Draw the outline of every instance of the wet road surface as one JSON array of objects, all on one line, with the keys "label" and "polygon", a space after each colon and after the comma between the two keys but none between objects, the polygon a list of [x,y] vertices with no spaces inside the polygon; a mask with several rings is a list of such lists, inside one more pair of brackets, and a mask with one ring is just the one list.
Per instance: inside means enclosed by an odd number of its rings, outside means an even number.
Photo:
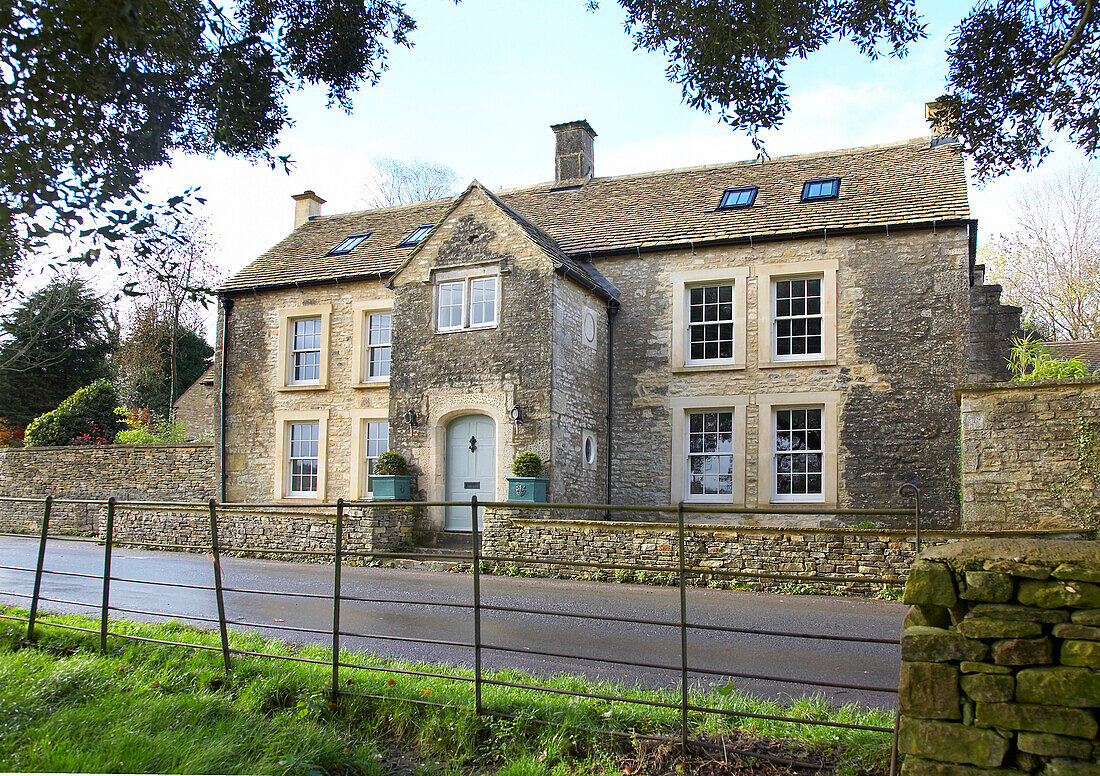
[{"label": "wet road surface", "polygon": [[[889,693],[798,684],[774,679],[826,682],[896,689],[901,656],[897,645],[689,630],[688,649],[690,667],[771,678],[766,680],[694,673],[693,684],[722,686],[731,681],[739,689],[775,699],[822,693],[838,703],[855,702],[892,709],[897,697]],[[401,569],[344,567],[341,593],[355,599],[341,603],[341,631],[363,635],[342,637],[343,647],[405,659],[472,665],[473,648],[384,640],[379,635],[468,643],[473,639],[473,610],[403,601],[472,604],[472,576],[467,574]],[[536,674],[573,673],[655,688],[679,685],[680,643],[678,627],[587,620],[556,615],[485,611],[482,617],[482,644],[516,649],[607,658],[673,668],[636,667],[484,649],[484,668],[520,668]],[[689,623],[798,633],[897,639],[906,607],[896,603],[830,596],[792,596],[690,588],[687,607]],[[679,596],[677,588],[489,576],[480,577],[483,605],[678,622]],[[226,616],[233,628],[254,630],[295,643],[330,641],[332,599],[225,592]],[[332,596],[332,566],[222,557],[225,588],[283,591]],[[212,560],[201,554],[147,551],[120,547],[113,550],[112,577],[212,586]],[[176,588],[112,581],[111,604],[116,607],[217,618],[213,590]],[[43,577],[42,596],[95,604],[90,608],[43,601],[42,611],[97,613],[102,580],[49,574]],[[102,545],[58,540],[48,544],[45,569],[99,575],[104,567]],[[0,568],[0,601],[26,608],[30,596],[34,574]],[[37,540],[0,536],[0,565],[35,568]],[[320,630],[319,634],[280,630],[275,625]],[[136,614],[116,613],[137,620],[159,619]]]}]

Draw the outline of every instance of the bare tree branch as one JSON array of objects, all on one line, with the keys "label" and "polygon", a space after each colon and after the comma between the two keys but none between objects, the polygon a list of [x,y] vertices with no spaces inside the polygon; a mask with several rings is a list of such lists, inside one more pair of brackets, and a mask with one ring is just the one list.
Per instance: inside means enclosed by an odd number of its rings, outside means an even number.
[{"label": "bare tree branch", "polygon": [[1044,330],[1046,336],[1056,339],[1100,339],[1100,167],[1092,165],[1054,175],[1041,180],[1021,192],[1016,207],[1017,229],[1009,235],[1000,237],[981,251],[991,278],[1004,287],[1004,301],[1024,307],[1026,320]]},{"label": "bare tree branch", "polygon": [[376,158],[373,163],[373,170],[364,185],[362,200],[368,208],[378,208],[408,204],[450,196],[454,194],[458,177],[452,168],[438,163],[416,159],[405,161],[392,158]]}]

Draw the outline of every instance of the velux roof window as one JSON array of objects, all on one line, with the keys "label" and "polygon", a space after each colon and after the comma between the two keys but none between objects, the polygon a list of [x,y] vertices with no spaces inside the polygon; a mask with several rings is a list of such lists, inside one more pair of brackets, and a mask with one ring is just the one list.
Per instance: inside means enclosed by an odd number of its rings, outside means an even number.
[{"label": "velux roof window", "polygon": [[436,224],[425,224],[418,227],[403,240],[398,247],[409,246],[416,245],[423,240]]},{"label": "velux roof window", "polygon": [[801,201],[812,201],[830,199],[837,199],[839,191],[840,179],[835,177],[834,178],[812,179],[805,182],[802,192]]},{"label": "velux roof window", "polygon": [[337,255],[346,254],[350,252],[370,236],[370,232],[352,235],[346,238],[329,252],[328,255]]},{"label": "velux roof window", "polygon": [[754,203],[758,192],[758,188],[754,186],[744,187],[730,188],[725,191],[719,205],[719,209],[730,209],[751,207]]}]

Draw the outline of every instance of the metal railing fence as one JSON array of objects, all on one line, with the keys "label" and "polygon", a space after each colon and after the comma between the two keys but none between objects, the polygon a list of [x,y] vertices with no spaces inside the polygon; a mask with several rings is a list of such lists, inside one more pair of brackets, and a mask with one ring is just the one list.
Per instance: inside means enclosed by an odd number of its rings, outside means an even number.
[{"label": "metal railing fence", "polygon": [[[252,508],[296,510],[299,505],[206,502],[138,501],[0,497],[0,501],[43,504],[35,568],[0,564],[1,569],[35,574],[32,595],[4,591],[5,595],[31,599],[27,618],[1,613],[0,618],[26,622],[26,639],[34,641],[36,628],[43,625],[98,634],[100,652],[107,652],[108,638],[114,638],[219,652],[226,672],[232,671],[232,656],[259,657],[323,665],[331,671],[331,701],[344,696],[396,699],[392,696],[349,691],[340,685],[340,669],[354,669],[473,683],[475,714],[514,720],[516,715],[484,705],[483,688],[487,685],[679,711],[679,745],[711,746],[691,733],[690,714],[716,715],[897,734],[895,728],[749,712],[692,703],[689,676],[727,677],[825,689],[897,694],[898,687],[771,675],[696,665],[689,659],[689,633],[725,633],[848,644],[899,645],[898,638],[803,632],[692,621],[688,615],[689,578],[694,574],[740,578],[832,583],[901,584],[892,577],[748,573],[688,564],[685,551],[686,515],[694,513],[750,513],[914,516],[918,553],[920,538],[919,490],[909,483],[901,490],[915,495],[914,508],[858,509],[747,509],[684,503],[667,507],[577,504],[533,504],[506,502],[424,502],[335,502],[333,544],[331,551],[222,545],[219,539],[219,516]],[[472,552],[431,556],[471,562],[472,602],[369,598],[342,592],[342,568],[349,558],[416,559],[421,556],[411,552],[377,552],[344,549],[344,510],[353,505],[400,507],[470,507],[472,518]],[[486,508],[675,513],[678,543],[676,565],[662,566],[482,554],[479,511]],[[527,563],[592,569],[673,573],[679,589],[679,619],[635,618],[585,612],[497,605],[482,601],[483,563]],[[676,664],[572,654],[485,642],[481,624],[486,613],[504,613],[650,626],[679,632],[679,660]],[[679,678],[679,701],[671,702],[579,691],[487,677],[482,660],[485,651],[572,660],[677,673]],[[332,651],[328,660],[234,648],[230,643],[224,593],[332,600],[331,629],[235,620],[234,625],[307,634],[328,640]],[[471,613],[474,637],[471,642],[346,630],[341,621],[341,606],[358,602],[440,607]],[[325,594],[225,586],[222,574],[223,552],[332,558],[332,594]],[[473,654],[473,676],[349,662],[342,658],[340,644],[343,637],[469,649]],[[112,549],[116,544],[158,550],[182,549],[208,551],[212,560],[211,585],[171,582],[115,576],[112,570]],[[115,517],[120,506],[208,512],[209,544],[168,544],[115,539]],[[112,605],[111,582],[214,592],[217,616],[187,615]],[[218,626],[220,647],[144,637],[109,630],[110,612],[187,620]],[[48,540],[101,542],[104,546],[102,575],[44,568]],[[106,506],[101,539],[50,534],[50,518],[55,503]],[[43,596],[42,584],[45,575],[102,580],[102,594],[97,604]],[[100,613],[98,630],[38,619],[41,602],[94,608]],[[590,732],[664,741],[677,738],[598,728],[584,728]],[[422,699],[396,698],[416,704],[461,707]],[[565,724],[540,718],[533,721],[551,725]]]}]

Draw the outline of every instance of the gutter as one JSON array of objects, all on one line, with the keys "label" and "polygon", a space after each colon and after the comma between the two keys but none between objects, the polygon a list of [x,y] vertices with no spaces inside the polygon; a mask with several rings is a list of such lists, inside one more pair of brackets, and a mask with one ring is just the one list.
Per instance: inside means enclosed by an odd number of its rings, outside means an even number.
[{"label": "gutter", "polygon": [[227,499],[227,455],[226,450],[227,392],[227,379],[228,371],[227,364],[230,316],[234,306],[234,299],[223,295],[220,299],[223,312],[222,316],[221,339],[221,356],[219,408],[220,415],[219,426],[219,482],[220,502],[225,503]]},{"label": "gutter", "polygon": [[[566,254],[577,260],[587,261],[591,259],[623,255],[734,245],[752,245],[756,243],[832,236],[882,233],[950,227],[977,227],[976,219],[957,218],[863,227],[840,227],[741,237],[632,246],[601,250],[577,250]],[[254,292],[336,284],[344,282],[392,277],[398,270],[384,270],[314,279],[257,284],[235,288],[221,288],[218,295],[241,295]],[[564,264],[555,263],[556,271],[574,280],[606,300],[611,298],[607,290]],[[976,228],[971,230],[971,256],[976,255]]]},{"label": "gutter", "polygon": [[617,303],[615,299],[606,288],[596,282],[586,275],[577,271],[570,266],[564,263],[555,263],[555,270],[564,277],[571,279],[598,296],[610,305],[613,302]]},{"label": "gutter", "polygon": [[[888,234],[892,231],[906,231],[932,229],[944,227],[968,227],[972,224],[976,225],[976,219],[938,219],[930,221],[860,227],[833,227],[772,234],[667,243],[657,243],[601,250],[580,250],[568,254],[575,258],[584,260],[621,255],[697,249],[701,247],[712,247],[736,245],[753,245],[758,243],[799,239],[819,238],[824,239],[835,236],[883,233]],[[976,234],[971,239],[976,241]]]}]

